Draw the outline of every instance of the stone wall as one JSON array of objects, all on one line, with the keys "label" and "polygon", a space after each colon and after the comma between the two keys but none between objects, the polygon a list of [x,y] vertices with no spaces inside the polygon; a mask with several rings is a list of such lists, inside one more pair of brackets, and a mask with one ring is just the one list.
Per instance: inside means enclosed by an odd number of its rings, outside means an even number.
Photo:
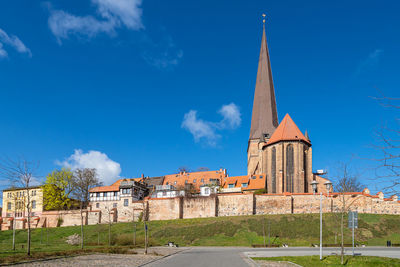
[{"label": "stone wall", "polygon": [[254,195],[250,193],[248,194],[243,194],[239,193],[237,194],[222,194],[218,195],[218,201],[217,212],[218,210],[217,216],[231,216],[246,215],[250,215],[254,214]]},{"label": "stone wall", "polygon": [[[318,213],[320,208],[320,194],[293,194],[289,193],[279,194],[269,194],[255,195],[251,193],[234,193],[232,194],[220,194],[208,197],[183,198],[183,197],[159,199],[147,199],[143,201],[129,201],[128,205],[122,200],[116,202],[103,203],[96,209],[83,210],[84,224],[108,223],[110,218],[113,222],[131,222],[134,218],[136,222],[141,217],[146,220],[166,220],[188,218],[192,218],[262,214]],[[361,213],[384,214],[400,214],[400,203],[396,195],[386,199],[381,192],[376,195],[370,195],[369,190],[365,188],[364,192],[348,193],[342,195],[337,193],[323,194],[322,199],[323,212],[337,212],[343,204],[343,200],[350,209]],[[69,211],[44,211],[40,217],[32,217],[31,224],[32,228],[66,226],[80,225],[81,217],[79,209]],[[1,230],[12,230],[12,218],[2,218]],[[16,219],[16,229],[26,229],[26,219]],[[61,218],[62,224],[58,225]]]},{"label": "stone wall", "polygon": [[148,200],[148,212],[149,220],[164,220],[179,219],[183,217],[182,210],[183,198],[167,198],[163,199],[152,199]]},{"label": "stone wall", "polygon": [[210,196],[208,197],[185,198],[183,200],[183,209],[182,214],[183,212],[183,218],[194,218],[209,217],[213,217],[217,216],[217,197],[215,196]]}]

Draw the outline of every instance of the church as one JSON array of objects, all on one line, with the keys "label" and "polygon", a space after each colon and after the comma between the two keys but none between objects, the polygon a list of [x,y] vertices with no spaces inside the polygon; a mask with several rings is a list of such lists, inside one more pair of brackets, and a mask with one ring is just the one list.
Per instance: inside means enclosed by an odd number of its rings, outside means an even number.
[{"label": "church", "polygon": [[264,22],[255,89],[250,132],[247,151],[247,175],[257,175],[262,174],[266,175],[266,189],[268,193],[277,194],[286,192],[293,193],[305,193],[312,192],[311,183],[314,176],[312,172],[312,153],[311,142],[307,133],[303,134],[299,129],[290,116],[286,114],[282,121],[278,124],[277,108],[274,89],[271,66]]}]

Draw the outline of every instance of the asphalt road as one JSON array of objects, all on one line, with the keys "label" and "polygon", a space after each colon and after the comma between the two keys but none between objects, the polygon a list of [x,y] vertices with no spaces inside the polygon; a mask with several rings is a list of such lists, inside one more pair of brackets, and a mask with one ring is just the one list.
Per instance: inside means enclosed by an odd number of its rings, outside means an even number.
[{"label": "asphalt road", "polygon": [[[168,267],[187,266],[210,267],[208,266],[234,267],[238,267],[255,266],[247,257],[263,257],[286,256],[319,255],[319,248],[300,247],[284,248],[270,248],[272,249],[260,248],[254,249],[250,248],[218,247],[194,247],[188,248],[181,252],[149,264],[144,266],[158,267],[159,266]],[[355,253],[361,253],[361,255],[400,258],[400,248],[370,247],[366,248],[356,248]],[[340,254],[340,248],[324,248],[324,255]],[[345,254],[352,254],[351,248],[345,248]]]}]

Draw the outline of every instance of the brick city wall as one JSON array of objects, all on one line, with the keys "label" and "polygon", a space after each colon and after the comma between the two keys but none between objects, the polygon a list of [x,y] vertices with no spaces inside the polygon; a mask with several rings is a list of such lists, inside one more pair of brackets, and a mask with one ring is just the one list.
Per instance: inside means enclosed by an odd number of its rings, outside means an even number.
[{"label": "brick city wall", "polygon": [[[320,205],[320,195],[306,194],[270,194],[254,195],[250,193],[236,193],[232,194],[222,194],[206,197],[180,198],[148,199],[144,201],[130,201],[128,205],[121,200],[117,201],[103,202],[98,205],[92,204],[92,208],[83,211],[83,218],[84,224],[93,224],[113,222],[128,222],[142,218],[146,220],[169,220],[173,219],[230,216],[262,214],[318,213]],[[335,193],[323,194],[322,199],[323,212],[336,212],[342,205],[344,199],[347,206],[351,206],[351,210],[357,211],[361,213],[384,214],[400,214],[400,203],[396,195],[386,199],[381,192],[376,195],[370,195],[368,189],[361,192],[342,195]],[[36,216],[31,218],[31,228],[66,226],[81,225],[81,215],[79,209],[70,211],[44,211],[40,217]],[[13,218],[1,218],[1,230],[13,229]],[[26,219],[15,219],[15,225],[16,229],[23,229],[27,227]]]}]

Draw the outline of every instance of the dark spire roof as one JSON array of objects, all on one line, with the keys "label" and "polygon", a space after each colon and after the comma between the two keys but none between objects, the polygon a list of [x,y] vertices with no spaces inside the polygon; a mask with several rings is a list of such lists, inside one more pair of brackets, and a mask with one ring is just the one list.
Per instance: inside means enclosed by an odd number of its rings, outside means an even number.
[{"label": "dark spire roof", "polygon": [[269,53],[267,43],[265,29],[264,25],[263,31],[261,47],[259,59],[257,78],[255,89],[250,135],[250,139],[257,139],[268,133],[270,137],[278,126],[278,121],[276,103],[270,63]]}]

